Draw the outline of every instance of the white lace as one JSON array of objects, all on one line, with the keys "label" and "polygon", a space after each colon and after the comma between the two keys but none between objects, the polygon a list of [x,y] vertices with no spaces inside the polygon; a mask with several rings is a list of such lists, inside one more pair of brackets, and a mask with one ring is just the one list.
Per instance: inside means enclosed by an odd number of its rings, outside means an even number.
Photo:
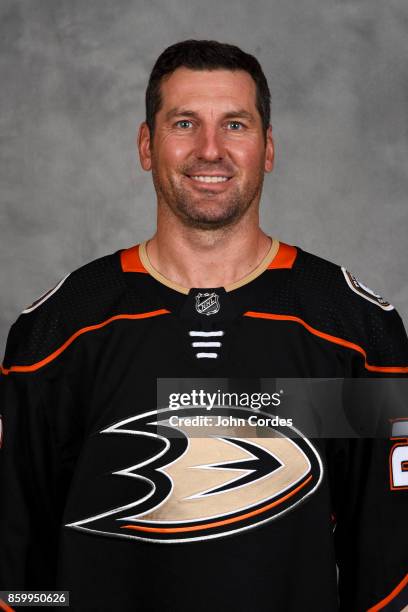
[{"label": "white lace", "polygon": [[[220,337],[224,335],[224,330],[206,331],[200,331],[192,330],[188,332],[190,337],[211,338]],[[192,341],[192,348],[219,348],[223,345],[220,341],[208,340],[209,341],[202,340],[198,341]],[[201,351],[196,353],[196,358],[200,359],[203,358],[207,358],[214,359],[218,358],[218,352],[203,352]]]}]

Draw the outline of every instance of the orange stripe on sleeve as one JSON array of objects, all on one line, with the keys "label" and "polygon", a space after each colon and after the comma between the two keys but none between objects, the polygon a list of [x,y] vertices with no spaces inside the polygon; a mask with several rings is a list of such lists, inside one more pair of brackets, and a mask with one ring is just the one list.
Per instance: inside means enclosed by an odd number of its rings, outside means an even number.
[{"label": "orange stripe on sleeve", "polygon": [[311,326],[301,318],[295,316],[249,311],[247,311],[244,316],[255,318],[296,322],[300,324],[312,334],[330,342],[349,348],[358,352],[364,357],[365,363],[365,368],[370,371],[376,372],[393,373],[408,373],[408,366],[377,366],[368,364],[366,351],[359,345],[335,336],[326,333],[316,329]]},{"label": "orange stripe on sleeve", "polygon": [[139,244],[132,247],[121,251],[121,264],[123,272],[137,272],[144,273],[148,274],[148,272],[144,267],[141,261],[139,254]]},{"label": "orange stripe on sleeve", "polygon": [[15,610],[7,604],[5,603],[3,599],[0,599],[0,610],[2,610],[5,612],[15,612]]},{"label": "orange stripe on sleeve", "polygon": [[377,612],[381,610],[397,596],[408,584],[408,574],[406,574],[402,581],[396,586],[390,594],[375,605],[367,610],[367,612]]},{"label": "orange stripe on sleeve", "polygon": [[269,265],[267,269],[276,269],[283,268],[290,269],[292,268],[297,256],[297,248],[293,246],[284,243],[280,243],[279,248],[277,253]]},{"label": "orange stripe on sleeve", "polygon": [[117,320],[122,320],[143,319],[171,313],[169,311],[163,308],[158,310],[136,314],[123,314],[113,316],[101,323],[82,328],[75,333],[55,351],[45,358],[31,365],[24,366],[16,365],[10,366],[10,368],[5,368],[1,365],[1,372],[6,375],[12,372],[32,372],[37,370],[54,360],[57,357],[70,345],[74,342],[74,340],[85,333],[99,329]]}]

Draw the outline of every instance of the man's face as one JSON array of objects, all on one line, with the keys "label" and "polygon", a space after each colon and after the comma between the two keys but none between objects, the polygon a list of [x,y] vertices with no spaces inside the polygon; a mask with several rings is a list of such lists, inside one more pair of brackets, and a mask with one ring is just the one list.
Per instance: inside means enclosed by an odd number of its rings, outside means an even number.
[{"label": "man's face", "polygon": [[139,148],[142,165],[145,170],[152,170],[154,185],[160,201],[164,201],[183,222],[191,227],[206,229],[215,229],[229,225],[240,219],[252,204],[258,202],[261,194],[264,173],[273,170],[273,145],[270,127],[265,141],[261,118],[256,107],[256,86],[250,75],[244,71],[215,70],[211,71],[201,71],[179,68],[161,83],[162,107],[156,115],[154,136],[151,142],[147,126],[143,125],[139,134]]}]

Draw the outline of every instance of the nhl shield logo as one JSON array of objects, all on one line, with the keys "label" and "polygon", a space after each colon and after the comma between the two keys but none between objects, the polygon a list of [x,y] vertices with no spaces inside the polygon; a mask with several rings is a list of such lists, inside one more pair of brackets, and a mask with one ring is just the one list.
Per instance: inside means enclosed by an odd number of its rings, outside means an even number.
[{"label": "nhl shield logo", "polygon": [[215,314],[220,310],[219,296],[215,292],[207,293],[198,293],[195,298],[196,306],[196,311],[200,314],[210,315]]}]

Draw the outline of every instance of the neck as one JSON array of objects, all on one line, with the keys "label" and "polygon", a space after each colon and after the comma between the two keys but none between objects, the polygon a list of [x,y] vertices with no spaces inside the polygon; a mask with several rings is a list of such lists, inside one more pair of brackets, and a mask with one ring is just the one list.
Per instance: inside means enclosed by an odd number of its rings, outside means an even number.
[{"label": "neck", "polygon": [[159,214],[156,234],[148,241],[147,252],[151,265],[169,280],[185,287],[219,287],[233,284],[254,270],[266,255],[271,245],[271,239],[260,229],[258,213],[246,215],[233,226],[216,230],[201,230],[184,227],[178,220],[163,219]]}]

